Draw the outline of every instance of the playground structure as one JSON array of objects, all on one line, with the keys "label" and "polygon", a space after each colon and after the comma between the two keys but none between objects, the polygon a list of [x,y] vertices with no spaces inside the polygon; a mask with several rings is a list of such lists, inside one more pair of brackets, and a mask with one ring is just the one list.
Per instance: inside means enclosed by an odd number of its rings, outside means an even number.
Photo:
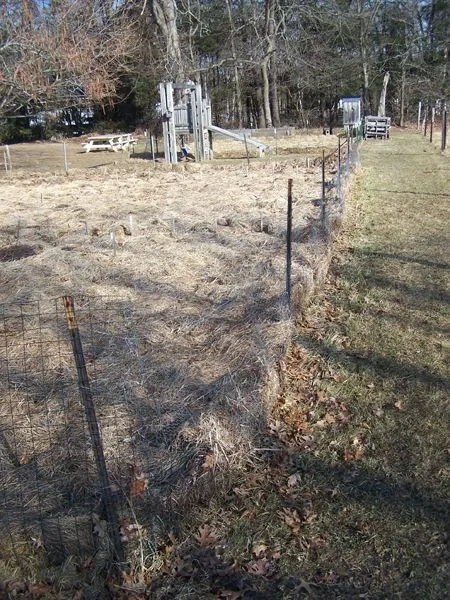
[{"label": "playground structure", "polygon": [[[201,85],[191,82],[180,83],[164,82],[159,85],[160,93],[161,112],[163,123],[164,152],[166,161],[172,164],[178,163],[177,144],[177,136],[180,137],[182,153],[187,153],[186,147],[184,143],[184,136],[193,135],[194,139],[194,157],[196,162],[213,159],[212,134],[216,133],[258,148],[261,156],[269,146],[257,140],[250,139],[243,135],[212,125],[211,114],[211,105],[209,99],[203,96]],[[179,98],[175,104],[174,91]]]}]

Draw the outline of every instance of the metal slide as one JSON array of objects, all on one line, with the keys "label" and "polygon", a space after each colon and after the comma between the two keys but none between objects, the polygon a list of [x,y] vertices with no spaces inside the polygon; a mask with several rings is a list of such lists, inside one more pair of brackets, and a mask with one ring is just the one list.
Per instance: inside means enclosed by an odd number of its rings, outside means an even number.
[{"label": "metal slide", "polygon": [[250,138],[246,138],[242,135],[238,134],[232,132],[213,125],[208,125],[207,129],[212,132],[229,137],[236,140],[255,146],[259,149],[260,153],[264,153],[268,149],[268,145],[258,141]]}]

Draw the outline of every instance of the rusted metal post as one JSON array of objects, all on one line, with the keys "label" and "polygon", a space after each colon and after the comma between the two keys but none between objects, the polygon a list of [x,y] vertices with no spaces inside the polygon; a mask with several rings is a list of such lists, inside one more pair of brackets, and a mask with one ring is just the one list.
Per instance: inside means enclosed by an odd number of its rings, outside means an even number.
[{"label": "rusted metal post", "polygon": [[119,563],[124,563],[124,553],[120,533],[120,526],[117,511],[112,493],[97,419],[88,375],[82,345],[78,324],[76,318],[73,298],[69,296],[63,296],[64,309],[70,336],[77,372],[79,390],[85,413],[97,469],[100,481],[102,498],[109,525],[111,539],[115,550],[116,558]]},{"label": "rusted metal post", "polygon": [[291,309],[291,286],[292,276],[291,278],[292,270],[292,194],[293,180],[288,178],[288,187],[287,210],[287,222],[286,245],[286,295],[289,309]]},{"label": "rusted metal post", "polygon": [[324,222],[325,216],[326,194],[326,189],[325,168],[325,150],[323,150],[322,153],[322,192],[321,211],[321,215],[322,225]]}]

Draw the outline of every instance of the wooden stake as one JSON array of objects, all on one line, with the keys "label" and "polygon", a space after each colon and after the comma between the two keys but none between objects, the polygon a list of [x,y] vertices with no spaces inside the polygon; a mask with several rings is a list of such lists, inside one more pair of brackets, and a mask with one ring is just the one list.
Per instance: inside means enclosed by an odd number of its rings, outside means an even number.
[{"label": "wooden stake", "polygon": [[69,171],[68,165],[67,154],[67,147],[66,143],[63,143],[64,162],[64,164],[65,174],[68,175]]},{"label": "wooden stake", "polygon": [[250,164],[249,149],[248,151],[247,136],[245,132],[243,136],[244,137],[244,141],[246,153],[247,163],[247,169],[249,169]]}]

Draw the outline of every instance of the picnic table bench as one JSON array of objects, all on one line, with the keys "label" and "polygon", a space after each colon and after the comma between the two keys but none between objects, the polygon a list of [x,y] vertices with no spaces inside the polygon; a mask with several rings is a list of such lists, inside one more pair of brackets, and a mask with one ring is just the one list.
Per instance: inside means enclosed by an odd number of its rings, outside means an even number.
[{"label": "picnic table bench", "polygon": [[88,142],[83,144],[82,145],[86,153],[90,152],[92,150],[111,150],[115,152],[122,150],[127,150],[137,142],[137,140],[133,138],[133,134],[106,134],[104,135],[92,136],[88,138]]}]

